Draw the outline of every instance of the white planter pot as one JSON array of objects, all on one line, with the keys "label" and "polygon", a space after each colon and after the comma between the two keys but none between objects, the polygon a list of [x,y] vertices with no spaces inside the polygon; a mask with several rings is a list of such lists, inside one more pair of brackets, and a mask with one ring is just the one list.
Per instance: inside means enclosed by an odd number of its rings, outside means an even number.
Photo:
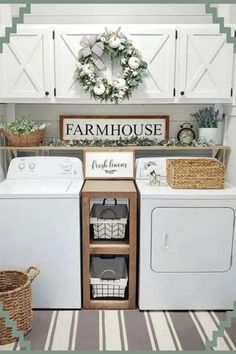
[{"label": "white planter pot", "polygon": [[199,128],[199,138],[201,139],[205,139],[214,143],[215,144],[220,144],[221,142],[220,133],[220,129],[218,128]]}]

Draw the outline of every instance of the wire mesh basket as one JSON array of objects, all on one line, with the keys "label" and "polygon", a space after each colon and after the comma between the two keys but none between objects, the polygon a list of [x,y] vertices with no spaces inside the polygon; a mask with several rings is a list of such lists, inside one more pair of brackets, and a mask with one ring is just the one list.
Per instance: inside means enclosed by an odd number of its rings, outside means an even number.
[{"label": "wire mesh basket", "polygon": [[90,222],[93,226],[93,239],[124,239],[125,237],[126,226],[128,217],[128,210],[127,205],[121,204],[117,204],[117,200],[114,199],[115,204],[106,204],[106,199],[104,199],[102,204],[94,204],[91,211],[90,216]]},{"label": "wire mesh basket", "polygon": [[92,287],[92,295],[94,298],[101,297],[116,297],[124,298],[127,285],[128,281],[128,276],[127,269],[126,260],[124,256],[93,256],[91,263],[91,274],[90,283]]}]

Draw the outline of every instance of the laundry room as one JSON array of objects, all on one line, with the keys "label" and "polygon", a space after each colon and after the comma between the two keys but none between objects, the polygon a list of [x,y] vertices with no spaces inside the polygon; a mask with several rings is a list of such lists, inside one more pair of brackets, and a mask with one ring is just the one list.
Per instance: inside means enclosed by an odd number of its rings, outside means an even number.
[{"label": "laundry room", "polygon": [[188,1],[184,4],[160,2],[150,3],[91,3],[49,1],[45,4],[35,0],[17,3],[9,0],[0,5],[0,339],[0,351],[30,350],[45,351],[102,351],[211,350],[236,351],[236,181],[236,94],[235,53],[236,3],[210,2],[203,3]]}]

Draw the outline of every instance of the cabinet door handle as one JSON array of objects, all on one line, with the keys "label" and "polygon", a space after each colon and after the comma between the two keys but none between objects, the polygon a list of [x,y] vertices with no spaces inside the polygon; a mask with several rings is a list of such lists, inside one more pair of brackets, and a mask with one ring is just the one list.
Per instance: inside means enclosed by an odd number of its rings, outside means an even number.
[{"label": "cabinet door handle", "polygon": [[168,249],[168,233],[164,233],[164,248],[167,249]]},{"label": "cabinet door handle", "polygon": [[45,94],[47,96],[49,96],[49,91],[46,91]]},{"label": "cabinet door handle", "polygon": [[183,96],[185,93],[186,92],[182,91],[179,93]]}]

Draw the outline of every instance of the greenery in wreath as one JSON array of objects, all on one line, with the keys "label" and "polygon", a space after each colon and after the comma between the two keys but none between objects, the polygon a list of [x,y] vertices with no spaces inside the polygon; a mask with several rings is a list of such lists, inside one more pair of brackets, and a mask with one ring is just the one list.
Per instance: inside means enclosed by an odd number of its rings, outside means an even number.
[{"label": "greenery in wreath", "polygon": [[[143,78],[147,71],[147,63],[143,60],[140,52],[134,47],[132,43],[124,34],[120,32],[120,27],[116,32],[107,30],[99,36],[83,37],[80,43],[82,48],[79,52],[79,56],[77,61],[76,80],[82,87],[85,92],[89,92],[91,97],[101,102],[121,103],[132,96],[132,92],[142,83]],[[102,73],[106,68],[102,60],[104,55],[110,56],[112,60],[117,59],[121,67],[121,72],[119,77],[115,78],[110,82],[102,76]]]}]

